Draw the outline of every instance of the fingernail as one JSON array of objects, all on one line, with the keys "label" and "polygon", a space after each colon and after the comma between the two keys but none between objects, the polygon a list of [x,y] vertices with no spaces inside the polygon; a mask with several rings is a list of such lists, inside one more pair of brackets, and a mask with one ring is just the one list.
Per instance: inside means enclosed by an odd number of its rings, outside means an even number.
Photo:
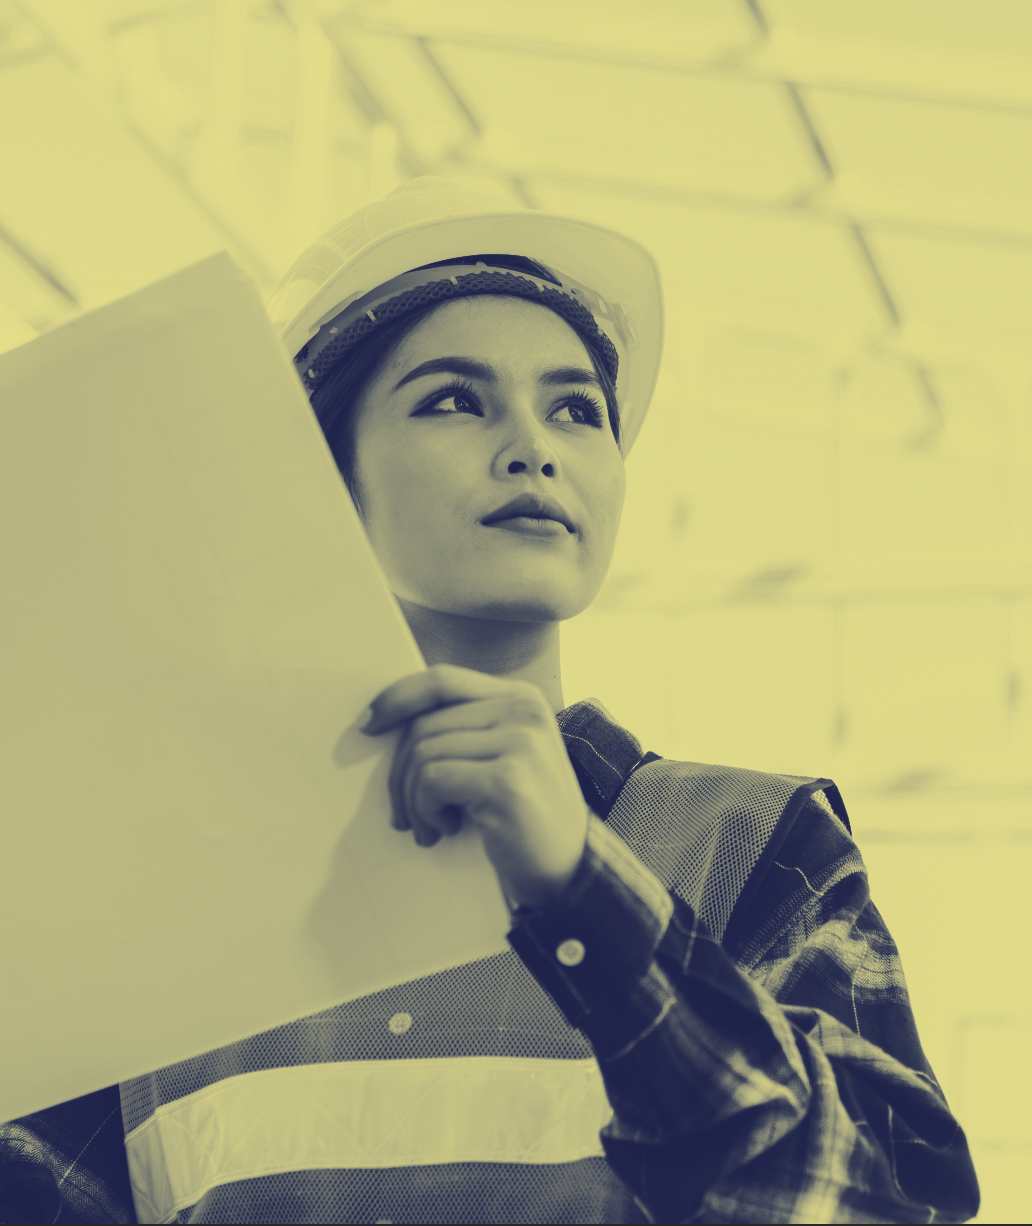
[{"label": "fingernail", "polygon": [[375,720],[375,711],[373,707],[369,705],[359,718],[358,730],[362,732],[368,732]]}]

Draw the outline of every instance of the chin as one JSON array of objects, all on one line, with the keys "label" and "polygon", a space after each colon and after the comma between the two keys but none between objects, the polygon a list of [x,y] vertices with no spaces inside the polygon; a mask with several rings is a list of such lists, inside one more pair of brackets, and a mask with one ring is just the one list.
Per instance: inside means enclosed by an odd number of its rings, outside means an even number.
[{"label": "chin", "polygon": [[586,605],[571,598],[570,594],[534,593],[525,591],[506,593],[470,593],[457,597],[454,589],[447,601],[435,602],[431,606],[455,615],[488,620],[527,622],[559,622],[574,616]]}]

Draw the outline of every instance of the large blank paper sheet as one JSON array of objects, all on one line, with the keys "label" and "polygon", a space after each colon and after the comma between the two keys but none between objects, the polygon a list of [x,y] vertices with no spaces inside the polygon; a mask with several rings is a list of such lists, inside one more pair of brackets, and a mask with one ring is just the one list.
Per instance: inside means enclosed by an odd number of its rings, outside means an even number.
[{"label": "large blank paper sheet", "polygon": [[391,985],[504,950],[509,915],[478,836],[469,829],[426,850],[390,827],[386,779],[397,734],[366,739],[355,728],[362,710],[385,685],[425,665],[387,586],[295,373],[271,328],[254,285],[225,252],[0,356],[0,538],[2,545],[0,752],[0,977],[0,1120],[15,1118]]}]

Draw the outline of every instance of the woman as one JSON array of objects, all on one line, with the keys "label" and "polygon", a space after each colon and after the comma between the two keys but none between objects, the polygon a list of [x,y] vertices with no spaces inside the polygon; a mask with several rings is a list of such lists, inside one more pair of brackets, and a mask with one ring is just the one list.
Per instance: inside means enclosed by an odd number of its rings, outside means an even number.
[{"label": "woman", "polygon": [[[416,179],[331,232],[295,264],[271,308],[381,565],[430,668],[393,684],[373,701],[367,734],[402,728],[390,776],[394,825],[428,849],[467,821],[477,827],[512,916],[508,953],[390,989],[6,1126],[7,1152],[23,1163],[8,1181],[6,1220],[296,1222],[964,1221],[976,1213],[979,1195],[967,1148],[920,1048],[896,949],[873,903],[843,805],[832,782],[659,759],[593,700],[564,705],[557,626],[592,602],[611,559],[624,493],[623,460],[642,422],[659,359],[659,289],[650,258],[636,244],[588,226],[512,209],[442,180]],[[242,1120],[229,1091],[247,1085],[254,1112]],[[328,1064],[346,1092],[325,1093]]]}]

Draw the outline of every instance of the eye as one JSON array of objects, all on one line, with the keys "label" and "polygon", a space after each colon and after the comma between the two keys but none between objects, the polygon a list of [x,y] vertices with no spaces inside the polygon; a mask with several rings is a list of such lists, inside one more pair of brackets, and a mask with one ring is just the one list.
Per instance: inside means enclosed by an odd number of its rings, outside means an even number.
[{"label": "eye", "polygon": [[480,413],[481,411],[471,385],[466,383],[458,383],[438,390],[424,402],[417,412],[439,412],[443,414],[451,414],[469,412]]},{"label": "eye", "polygon": [[562,402],[550,419],[555,420],[555,414],[567,410],[576,417],[570,417],[574,424],[588,424],[600,429],[604,423],[604,418],[602,409],[594,399],[583,393],[574,393],[564,398]]}]

